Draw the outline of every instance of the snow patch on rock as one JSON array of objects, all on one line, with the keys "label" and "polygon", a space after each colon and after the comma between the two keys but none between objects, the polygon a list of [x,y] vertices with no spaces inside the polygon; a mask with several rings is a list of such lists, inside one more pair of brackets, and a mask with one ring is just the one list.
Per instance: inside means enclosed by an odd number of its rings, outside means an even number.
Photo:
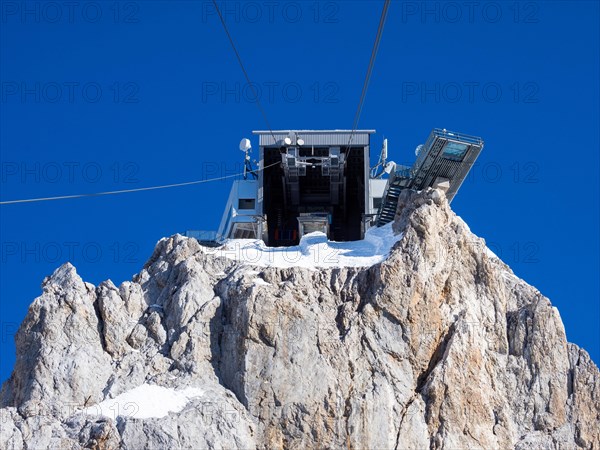
[{"label": "snow patch on rock", "polygon": [[364,240],[341,242],[330,241],[324,233],[314,232],[303,236],[298,246],[282,247],[268,247],[262,240],[240,239],[232,239],[227,241],[224,246],[214,251],[217,255],[240,262],[263,267],[277,267],[282,268],[301,267],[313,269],[320,268],[351,267],[368,267],[380,263],[386,259],[395,243],[402,238],[401,234],[394,234],[391,223],[382,227],[369,229],[366,233]]},{"label": "snow patch on rock", "polygon": [[252,280],[255,285],[267,286],[271,284],[267,282],[264,279],[260,278],[255,278]]},{"label": "snow patch on rock", "polygon": [[156,385],[147,384],[143,384],[116,397],[84,409],[83,412],[88,415],[103,416],[111,418],[115,421],[117,417],[122,417],[142,419],[153,418],[162,418],[167,416],[170,412],[177,413],[184,409],[192,398],[203,396],[204,390],[197,388],[188,388],[181,390],[177,390]]}]

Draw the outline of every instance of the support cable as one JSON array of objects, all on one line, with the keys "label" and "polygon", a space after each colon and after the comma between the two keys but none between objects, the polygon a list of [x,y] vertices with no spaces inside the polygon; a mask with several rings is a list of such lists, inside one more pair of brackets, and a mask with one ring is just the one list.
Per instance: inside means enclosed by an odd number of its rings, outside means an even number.
[{"label": "support cable", "polygon": [[[237,177],[245,175],[243,173],[239,173],[214,178],[164,185],[120,190],[92,193],[68,195],[49,197],[25,199],[5,201],[0,201],[0,205],[37,202],[58,200],[80,198],[104,196],[146,191],[163,189],[201,184]],[[281,163],[280,160],[263,168],[252,170],[256,173]]]},{"label": "support cable", "polygon": [[391,0],[385,0],[380,19],[368,67],[356,112],[355,115],[352,129],[348,143],[348,150],[345,161],[348,161],[351,149],[350,147],[355,133],[357,129],[363,106],[373,69],[376,57],[380,43],[389,7]]},{"label": "support cable", "polygon": [[255,98],[257,106],[269,130],[275,144],[277,143],[276,139],[269,122],[265,111],[262,106],[257,92],[254,85],[251,81],[249,76],[245,68],[240,55],[236,47],[232,37],[228,29],[224,19],[218,6],[216,0],[211,0],[214,6],[220,19],[221,23],[230,43],[247,83],[252,90]]}]

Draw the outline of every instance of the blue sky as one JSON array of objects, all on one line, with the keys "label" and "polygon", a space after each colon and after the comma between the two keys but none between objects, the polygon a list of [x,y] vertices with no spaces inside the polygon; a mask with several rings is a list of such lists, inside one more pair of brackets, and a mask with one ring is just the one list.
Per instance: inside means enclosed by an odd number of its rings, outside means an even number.
[{"label": "blue sky", "polygon": [[[453,208],[519,276],[535,286],[559,308],[569,340],[587,349],[596,362],[600,361],[599,250],[599,89],[599,14],[597,2],[392,2],[359,127],[377,129],[372,146],[378,151],[383,137],[388,138],[390,158],[411,165],[415,149],[435,126],[482,136],[487,145],[454,202]],[[238,140],[265,126],[210,2],[199,1],[89,2],[21,2],[1,1],[0,22],[0,129],[1,163],[1,200],[134,188],[235,174],[242,168]],[[66,260],[71,261],[85,280],[96,284],[109,278],[118,284],[138,272],[160,238],[190,229],[216,229],[230,185],[229,180],[206,185],[115,196],[0,207],[1,255],[0,303],[1,343],[0,380],[9,376],[14,360],[13,335],[46,276]],[[219,2],[273,128],[351,128],[383,2]]]}]

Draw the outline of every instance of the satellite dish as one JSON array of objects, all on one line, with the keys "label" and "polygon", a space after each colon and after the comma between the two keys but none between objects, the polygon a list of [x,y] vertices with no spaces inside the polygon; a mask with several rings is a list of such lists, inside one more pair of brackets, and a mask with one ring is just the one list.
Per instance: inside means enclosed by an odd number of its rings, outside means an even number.
[{"label": "satellite dish", "polygon": [[385,173],[389,174],[393,171],[395,171],[396,166],[395,162],[391,161],[385,165],[384,170]]},{"label": "satellite dish", "polygon": [[301,146],[304,145],[304,140],[300,138],[298,138],[297,141],[297,145]]},{"label": "satellite dish", "polygon": [[249,139],[245,138],[244,138],[240,141],[239,148],[240,150],[244,152],[245,152],[251,149],[251,143]]},{"label": "satellite dish", "polygon": [[292,141],[290,137],[286,137],[284,140],[285,145],[291,145]]},{"label": "satellite dish", "polygon": [[421,144],[417,146],[415,150],[415,155],[418,156],[422,150],[423,146],[423,144]]}]

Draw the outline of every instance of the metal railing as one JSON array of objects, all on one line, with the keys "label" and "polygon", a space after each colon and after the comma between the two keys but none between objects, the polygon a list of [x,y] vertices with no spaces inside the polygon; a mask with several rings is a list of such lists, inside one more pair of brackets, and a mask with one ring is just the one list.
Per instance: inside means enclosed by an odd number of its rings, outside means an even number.
[{"label": "metal railing", "polygon": [[477,145],[482,145],[484,141],[480,137],[469,135],[461,133],[449,131],[444,129],[435,128],[432,132],[432,136],[433,135],[450,139],[458,140],[463,142],[472,144]]},{"label": "metal railing", "polygon": [[189,230],[185,232],[185,236],[188,237],[194,238],[200,241],[204,241],[208,242],[217,240],[217,231],[199,230]]},{"label": "metal railing", "polygon": [[394,178],[410,178],[411,176],[411,169],[413,169],[409,166],[401,165],[397,164],[395,169]]}]

